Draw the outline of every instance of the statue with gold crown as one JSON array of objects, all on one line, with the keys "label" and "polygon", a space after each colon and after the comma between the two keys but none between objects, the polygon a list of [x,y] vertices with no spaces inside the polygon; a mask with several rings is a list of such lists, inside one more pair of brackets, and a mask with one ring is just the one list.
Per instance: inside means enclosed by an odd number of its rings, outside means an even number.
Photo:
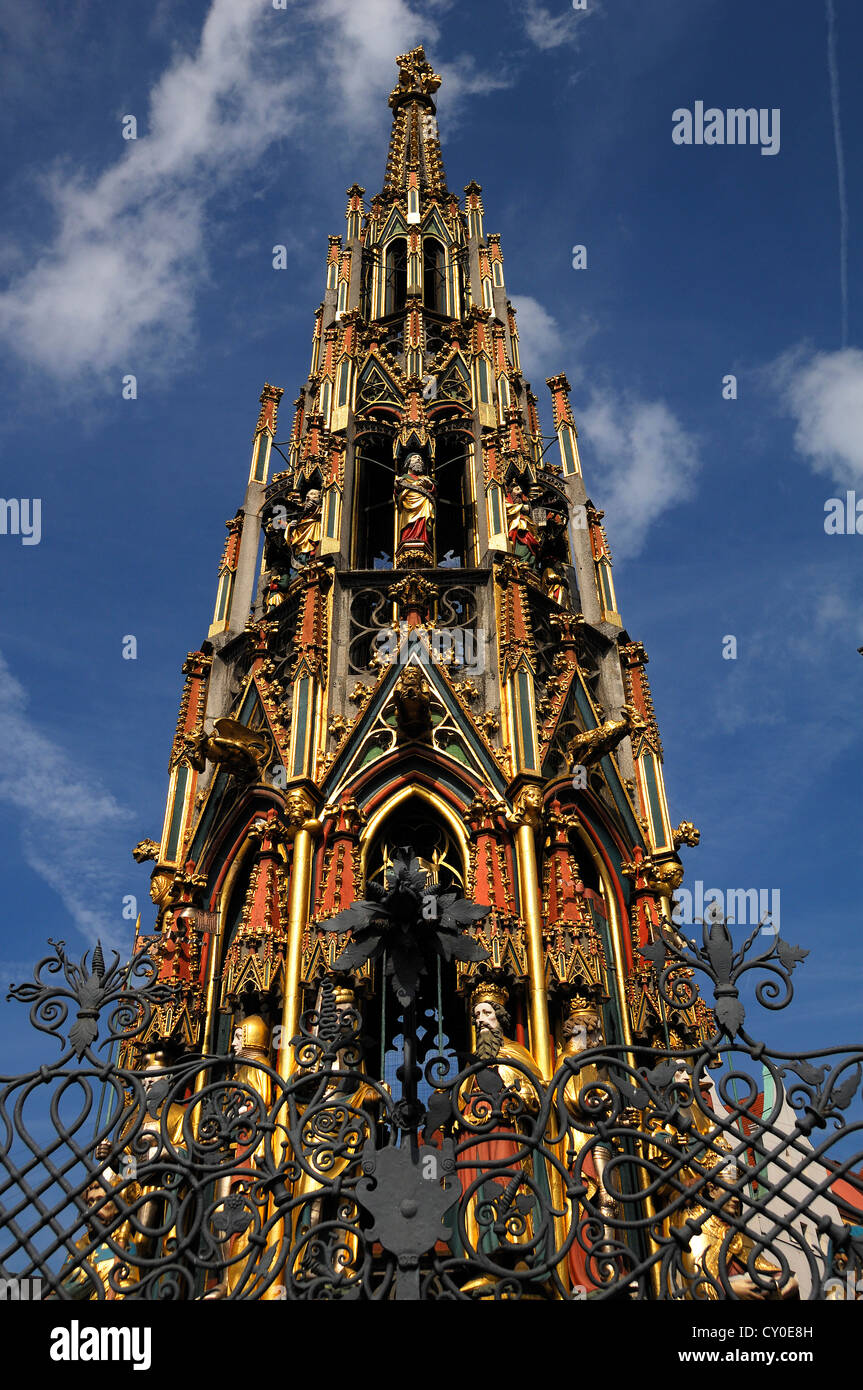
[{"label": "statue with gold crown", "polygon": [[459,1218],[461,1237],[469,1253],[481,1249],[500,1258],[515,1259],[530,1252],[534,1231],[535,1181],[545,1181],[535,1170],[532,1146],[518,1138],[533,1131],[534,1119],[540,1108],[540,1070],[529,1050],[506,1035],[508,990],[494,981],[483,981],[473,991],[470,1003],[470,1016],[475,1035],[473,1061],[484,1064],[462,1081],[457,1099],[460,1118],[457,1166],[464,1197]]},{"label": "statue with gold crown", "polygon": [[[611,1109],[610,1084],[607,1068],[600,1064],[576,1062],[583,1054],[602,1046],[604,1041],[601,1009],[598,1003],[582,995],[576,995],[569,1001],[562,1029],[562,1045],[556,1057],[555,1070],[567,1067],[558,1089],[568,1121],[563,1148],[566,1165],[576,1182],[586,1186],[589,1205],[610,1221],[616,1210],[614,1198],[605,1183],[605,1170],[612,1157],[610,1143],[595,1141],[595,1126]],[[573,1285],[587,1289],[599,1287],[603,1272],[612,1277],[614,1269],[602,1270],[601,1245],[597,1248],[585,1233],[576,1236],[568,1251],[569,1274]]]}]

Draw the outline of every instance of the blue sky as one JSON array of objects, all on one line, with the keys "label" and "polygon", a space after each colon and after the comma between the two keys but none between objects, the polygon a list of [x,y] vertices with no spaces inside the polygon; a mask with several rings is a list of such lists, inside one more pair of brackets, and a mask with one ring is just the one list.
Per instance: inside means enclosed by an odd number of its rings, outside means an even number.
[{"label": "blue sky", "polygon": [[[0,4],[4,224],[0,233],[1,494],[41,500],[41,542],[0,534],[0,844],[0,979],[23,979],[51,935],[80,951],[99,933],[119,946],[132,938],[121,904],[132,893],[149,919],[148,869],[131,861],[131,845],[159,832],[184,657],[207,634],[225,525],[241,501],[262,382],[285,386],[282,438],[308,364],[314,310],[323,296],[326,235],[344,231],[344,190],[356,179],[372,196],[383,182],[396,54],[421,41],[443,79],[438,113],[449,185],[483,184],[487,231],[501,232],[508,292],[518,306],[524,370],[543,399],[545,376],[563,369],[571,381],[585,474],[594,503],[605,509],[624,624],[648,649],[673,819],[694,819],[703,843],[684,852],[688,885],[780,889],[782,935],[811,949],[793,1010],[754,1026],[782,1046],[808,1047],[860,1037],[860,681],[862,536],[825,534],[825,501],[863,487],[863,362],[859,282],[863,97],[857,77],[863,17],[852,0],[835,0],[832,89],[826,0],[663,0],[587,0],[587,8],[505,0],[321,0],[276,8],[265,0]],[[696,105],[780,109],[780,147],[674,144],[671,113]],[[18,1005],[1,1006],[4,1071],[32,1055]],[[272,269],[273,245],[288,246],[288,269]],[[122,140],[123,116],[136,116],[139,140]],[[572,270],[573,245],[587,247],[587,269]],[[122,378],[137,376],[137,400],[122,399]],[[722,380],[737,376],[737,400],[723,400]],[[125,635],[137,637],[137,660],[122,659]],[[737,660],[722,659],[725,636],[737,637]]]}]

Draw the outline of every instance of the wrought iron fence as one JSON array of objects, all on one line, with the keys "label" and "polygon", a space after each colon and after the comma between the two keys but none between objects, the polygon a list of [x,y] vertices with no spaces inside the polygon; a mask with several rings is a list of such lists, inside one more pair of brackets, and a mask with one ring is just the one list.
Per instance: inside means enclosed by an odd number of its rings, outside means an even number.
[{"label": "wrought iron fence", "polygon": [[451,1059],[432,1052],[421,1067],[426,1085],[418,1090],[411,1008],[404,1013],[406,1091],[398,1096],[366,1070],[360,1018],[326,985],[320,1010],[306,1015],[293,1045],[293,1072],[285,1079],[261,1058],[187,1055],[163,1065],[155,1052],[144,1067],[115,1064],[147,1030],[153,1007],[167,994],[146,957],[107,966],[99,949],[73,964],[60,942],[36,969],[34,982],[11,988],[10,998],[29,1004],[31,1023],[61,1044],[58,1059],[0,1084],[3,1133],[0,1197],[0,1274],[13,1293],[39,1279],[42,1296],[61,1300],[132,1299],[781,1300],[855,1297],[863,1247],[848,1204],[861,1159],[859,1106],[863,1048],[836,1049],[796,1057],[769,1049],[749,1034],[737,983],[751,969],[760,972],[755,997],[772,1010],[791,1000],[791,972],[804,953],[775,937],[751,955],[756,933],[737,951],[722,920],[706,924],[702,944],[669,940],[647,948],[668,1007],[682,1007],[699,973],[713,983],[717,1032],[702,1048],[673,1051],[573,1044],[550,1080],[539,1078],[524,1050],[504,1037],[456,1073]]}]

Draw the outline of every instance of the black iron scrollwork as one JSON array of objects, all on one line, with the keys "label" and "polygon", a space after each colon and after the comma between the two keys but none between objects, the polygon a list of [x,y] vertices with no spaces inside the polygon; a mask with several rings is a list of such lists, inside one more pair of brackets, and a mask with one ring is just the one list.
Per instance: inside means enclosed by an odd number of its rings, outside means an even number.
[{"label": "black iron scrollwork", "polygon": [[[145,959],[107,965],[99,949],[73,965],[59,942],[29,983],[10,990],[10,998],[30,1004],[33,1024],[61,1041],[63,1056],[25,1075],[1,1079],[0,1278],[42,1281],[43,1294],[56,1299],[597,1300],[631,1298],[689,1301],[856,1297],[863,1252],[847,1207],[858,1167],[863,1048],[833,1049],[794,1058],[750,1039],[741,1008],[717,1007],[717,1035],[702,1046],[678,1051],[606,1045],[566,1056],[551,1079],[542,1079],[518,1049],[477,1056],[459,1070],[436,1052],[424,1064],[424,1103],[416,1088],[416,993],[425,959],[462,941],[467,904],[437,893],[438,920],[421,915],[429,888],[407,853],[364,906],[349,953],[375,949],[361,933],[405,933],[406,957],[392,971],[403,996],[403,1093],[397,1096],[369,1070],[356,1011],[336,1007],[329,979],[318,1011],[304,1014],[286,1077],[263,1062],[189,1054],[162,1066],[118,1066],[97,1055],[112,1043],[143,1037],[163,989]],[[714,980],[719,1004],[739,1004],[736,984],[747,969],[767,970],[771,984],[755,996],[772,1008],[790,995],[790,973],[804,954],[775,938],[753,957],[735,948],[726,923],[711,921],[698,948],[663,941],[655,956],[668,1002],[681,1003],[675,972],[700,970]]]}]

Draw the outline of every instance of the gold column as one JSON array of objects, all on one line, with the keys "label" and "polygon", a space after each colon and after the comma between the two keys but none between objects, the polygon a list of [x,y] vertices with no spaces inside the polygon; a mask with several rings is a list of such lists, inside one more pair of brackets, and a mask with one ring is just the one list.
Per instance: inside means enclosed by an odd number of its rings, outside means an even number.
[{"label": "gold column", "polygon": [[519,794],[512,823],[516,826],[516,854],[522,911],[528,925],[528,957],[530,977],[529,1010],[532,1052],[543,1078],[549,1080],[554,1070],[549,1031],[547,992],[546,988],[541,894],[536,859],[535,830],[541,823],[541,789],[531,785]]},{"label": "gold column", "polygon": [[303,827],[297,831],[294,841],[289,908],[288,943],[278,1068],[282,1076],[287,1077],[292,1069],[290,1040],[298,1030],[300,1010],[300,975],[303,934],[307,920],[313,843],[312,834]]}]

